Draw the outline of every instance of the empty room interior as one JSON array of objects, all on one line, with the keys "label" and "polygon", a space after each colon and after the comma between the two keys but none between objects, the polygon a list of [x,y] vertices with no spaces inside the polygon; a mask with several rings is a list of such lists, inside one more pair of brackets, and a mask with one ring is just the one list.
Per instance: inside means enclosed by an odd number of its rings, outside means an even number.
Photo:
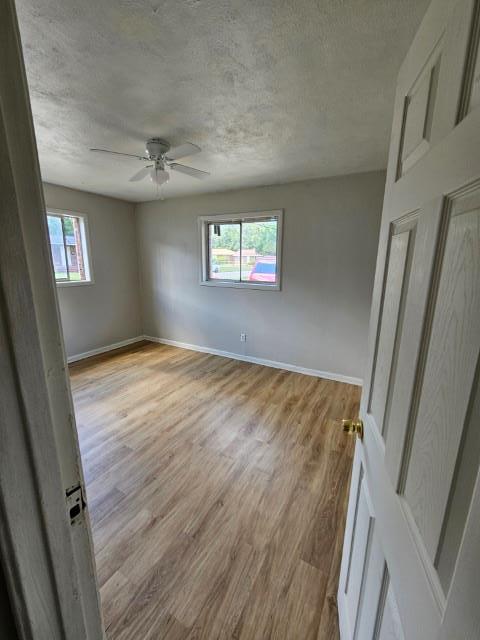
[{"label": "empty room interior", "polygon": [[6,640],[336,640],[479,640],[480,569],[480,3],[475,0],[295,0],[210,0],[142,1],[4,0],[0,9],[0,194],[0,364],[2,371],[0,465],[0,636]]}]

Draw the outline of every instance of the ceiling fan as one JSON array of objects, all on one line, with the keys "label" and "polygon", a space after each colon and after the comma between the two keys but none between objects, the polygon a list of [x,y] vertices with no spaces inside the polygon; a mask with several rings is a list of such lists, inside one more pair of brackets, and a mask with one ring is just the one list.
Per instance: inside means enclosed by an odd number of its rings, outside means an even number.
[{"label": "ceiling fan", "polygon": [[90,151],[106,153],[136,158],[150,163],[134,174],[128,181],[135,182],[142,180],[149,175],[151,180],[158,185],[162,185],[170,179],[169,170],[177,171],[198,179],[203,179],[210,175],[208,172],[199,170],[176,162],[178,159],[199,153],[202,150],[197,145],[188,142],[172,148],[167,141],[159,138],[151,138],[146,142],[145,155],[139,155],[123,153],[99,148],[91,148]]}]

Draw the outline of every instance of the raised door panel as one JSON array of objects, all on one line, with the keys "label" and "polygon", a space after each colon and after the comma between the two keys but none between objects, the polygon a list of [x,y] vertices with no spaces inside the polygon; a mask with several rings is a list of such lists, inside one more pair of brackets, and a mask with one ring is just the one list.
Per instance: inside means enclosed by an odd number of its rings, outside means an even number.
[{"label": "raised door panel", "polygon": [[477,10],[478,0],[447,0],[451,12],[446,23],[443,36],[444,42],[441,66],[438,81],[438,94],[432,129],[432,140],[435,144],[451,132],[458,122],[458,117],[465,94],[465,71],[470,50],[470,38],[473,21],[473,17]]},{"label": "raised door panel", "polygon": [[[462,528],[461,544],[456,558],[454,574],[448,592],[448,599],[440,636],[434,640],[450,640],[458,638],[462,640],[478,640],[480,636],[480,609],[479,604],[480,578],[480,477],[477,464],[477,474],[469,501],[467,521]],[[473,428],[478,432],[478,421]]]},{"label": "raised door panel", "polygon": [[453,199],[449,205],[444,237],[445,241],[436,297],[431,316],[431,329],[426,339],[428,350],[423,368],[423,379],[418,381],[421,387],[415,419],[411,423],[411,446],[405,458],[400,491],[404,497],[430,559],[434,562],[437,551],[458,458],[474,381],[480,346],[480,193],[478,190]]},{"label": "raised door panel", "polygon": [[[437,20],[432,22],[430,31],[415,41],[400,75],[399,79],[397,100],[401,101],[395,126],[400,130],[400,135],[395,145],[396,181],[401,178],[440,141],[451,132],[456,125],[465,99],[465,68],[471,52],[469,41],[473,13],[477,10],[475,0],[444,0],[438,3]],[[418,65],[418,60],[423,60],[423,64]]]},{"label": "raised door panel", "polygon": [[479,107],[480,107],[480,48],[478,45],[478,38],[477,40],[475,61],[473,66],[472,81],[472,86],[470,100],[468,110],[470,111]]},{"label": "raised door panel", "polygon": [[398,472],[406,431],[409,406],[412,393],[416,362],[419,350],[424,316],[441,211],[439,200],[419,211],[409,213],[390,224],[391,235],[386,259],[385,278],[377,328],[377,336],[367,410],[374,427],[384,439],[387,466],[391,472],[392,484],[396,487],[398,480]]},{"label": "raised door panel", "polygon": [[382,547],[376,532],[372,535],[371,547],[368,559],[368,565],[365,572],[366,575],[360,610],[358,614],[358,622],[356,628],[356,639],[364,639],[378,638],[385,607],[385,598],[388,587],[388,571]]},{"label": "raised door panel", "polygon": [[480,462],[480,374],[479,367],[477,363],[477,371],[460,451],[457,460],[454,480],[443,525],[442,534],[435,560],[435,564],[444,593],[448,593],[458,556],[472,499]]},{"label": "raised door panel", "polygon": [[351,499],[348,512],[344,542],[344,549],[339,583],[338,602],[340,614],[341,634],[342,640],[353,640],[358,637],[358,630],[360,613],[364,599],[366,579],[372,553],[372,540],[374,536],[375,522],[369,493],[365,476],[363,462],[357,448],[352,474],[351,489]]},{"label": "raised door panel", "polygon": [[385,597],[382,615],[379,619],[378,630],[374,636],[374,640],[405,640],[405,637],[395,596],[392,586],[387,578],[388,585]]},{"label": "raised door panel", "polygon": [[352,637],[355,637],[355,632],[362,591],[362,585],[364,581],[365,571],[368,561],[368,557],[370,542],[373,530],[373,518],[369,506],[364,475],[362,467],[360,474],[360,478],[358,486],[357,500],[348,567],[344,588],[347,606],[347,612],[350,628],[352,632]]},{"label": "raised door panel", "polygon": [[[397,602],[380,540],[375,529],[375,521],[367,506],[363,501],[361,484],[358,496],[358,515],[368,523],[368,527],[364,526],[360,531],[359,542],[355,547],[352,554],[349,580],[345,585],[345,592],[346,598],[351,598],[349,612],[349,640],[405,640],[405,636]],[[351,583],[351,572],[356,570],[360,572],[355,583]]]},{"label": "raised door panel", "polygon": [[408,91],[405,97],[403,119],[403,125],[397,178],[403,175],[430,149],[433,122],[441,60],[442,41],[433,50],[421,73]]},{"label": "raised door panel", "polygon": [[409,250],[411,229],[401,231],[397,228],[393,227],[397,231],[391,238],[386,275],[381,317],[379,324],[377,351],[371,391],[369,411],[372,414],[379,432],[383,433],[383,426],[396,339],[401,323],[401,304]]},{"label": "raised door panel", "polygon": [[401,464],[409,447],[408,437],[408,427],[411,409],[417,384],[417,365],[421,356],[422,337],[426,318],[433,271],[437,257],[436,247],[438,240],[443,208],[442,199],[438,199],[417,212],[417,222],[415,232],[415,243],[410,270],[409,285],[405,300],[405,308],[402,332],[398,339],[398,357],[395,364],[395,375],[389,390],[391,397],[388,414],[384,426],[385,450],[385,465],[393,487],[396,491],[400,481]]},{"label": "raised door panel", "polygon": [[477,2],[474,11],[471,28],[467,58],[465,68],[465,75],[462,100],[460,105],[458,121],[460,121],[469,113],[480,106],[480,3]]}]

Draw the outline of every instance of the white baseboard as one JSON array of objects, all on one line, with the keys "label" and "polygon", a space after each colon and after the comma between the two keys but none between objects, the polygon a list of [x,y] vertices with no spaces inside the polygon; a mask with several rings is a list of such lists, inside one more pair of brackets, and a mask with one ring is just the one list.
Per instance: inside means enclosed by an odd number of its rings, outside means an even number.
[{"label": "white baseboard", "polygon": [[229,352],[187,343],[145,335],[143,338],[148,341],[177,347],[190,350],[248,362],[262,365],[278,369],[282,369],[311,376],[352,384],[358,386],[362,386],[363,382],[362,378],[353,377],[325,371],[306,368],[291,364]]},{"label": "white baseboard", "polygon": [[139,342],[147,339],[143,335],[131,338],[112,344],[68,357],[67,360],[68,364],[90,357],[97,355]]}]

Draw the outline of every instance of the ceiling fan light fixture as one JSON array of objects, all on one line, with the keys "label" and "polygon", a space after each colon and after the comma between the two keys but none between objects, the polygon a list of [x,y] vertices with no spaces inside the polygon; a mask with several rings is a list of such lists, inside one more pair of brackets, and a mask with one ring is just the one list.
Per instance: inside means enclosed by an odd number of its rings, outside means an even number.
[{"label": "ceiling fan light fixture", "polygon": [[170,177],[168,172],[162,169],[153,168],[150,173],[150,180],[155,184],[161,185],[167,182]]}]

